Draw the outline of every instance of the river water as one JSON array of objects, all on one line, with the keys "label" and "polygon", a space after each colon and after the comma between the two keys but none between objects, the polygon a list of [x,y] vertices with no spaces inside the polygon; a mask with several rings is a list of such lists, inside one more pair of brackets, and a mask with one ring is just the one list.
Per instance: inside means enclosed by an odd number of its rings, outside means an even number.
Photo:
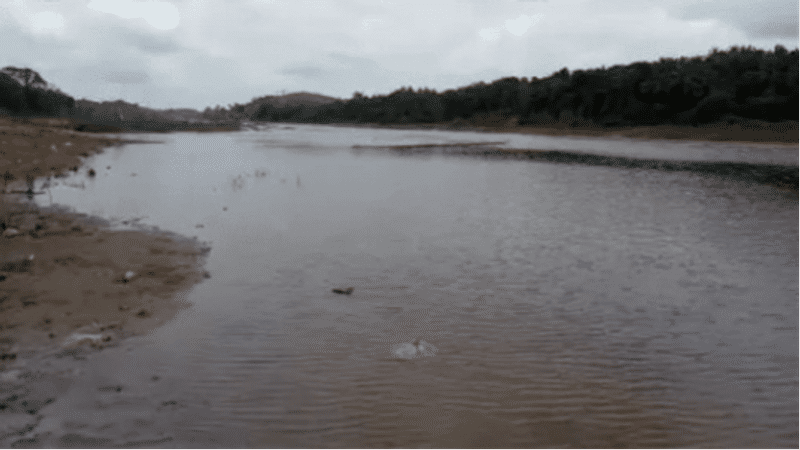
[{"label": "river water", "polygon": [[[47,360],[48,368],[78,373],[67,392],[42,410],[32,443],[45,446],[254,447],[796,447],[798,443],[798,208],[796,195],[771,186],[694,173],[449,156],[401,155],[388,151],[355,151],[352,146],[500,142],[510,147],[569,150],[683,160],[729,160],[797,165],[797,149],[620,139],[564,138],[435,131],[277,125],[260,131],[207,134],[181,133],[147,136],[155,142],[113,148],[87,161],[98,176],[74,175],[52,191],[53,202],[109,219],[122,228],[132,221],[199,238],[212,246],[206,268],[212,275],[186,295],[191,306],[163,328],[77,361]],[[352,295],[336,295],[331,289],[353,286]]]}]

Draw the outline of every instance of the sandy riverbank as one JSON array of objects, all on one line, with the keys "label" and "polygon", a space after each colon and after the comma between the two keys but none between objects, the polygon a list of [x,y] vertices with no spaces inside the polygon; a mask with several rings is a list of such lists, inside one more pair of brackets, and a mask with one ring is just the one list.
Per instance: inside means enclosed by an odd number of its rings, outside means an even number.
[{"label": "sandy riverbank", "polygon": [[179,294],[207,276],[202,269],[203,256],[207,251],[199,242],[158,231],[110,230],[107,224],[97,219],[56,208],[40,208],[26,200],[26,193],[37,196],[43,178],[55,183],[69,170],[85,172],[87,177],[94,176],[92,168],[81,168],[82,158],[124,142],[117,138],[72,131],[70,123],[61,119],[23,121],[0,117],[0,175],[7,192],[0,203],[0,357],[0,367],[26,352],[112,345],[125,336],[143,333],[170,320],[183,305]]}]

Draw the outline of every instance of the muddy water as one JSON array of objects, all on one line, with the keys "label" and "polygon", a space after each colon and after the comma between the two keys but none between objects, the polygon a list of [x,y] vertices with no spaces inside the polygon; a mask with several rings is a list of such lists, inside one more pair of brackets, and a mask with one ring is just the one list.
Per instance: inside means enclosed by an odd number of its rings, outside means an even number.
[{"label": "muddy water", "polygon": [[[521,144],[506,136],[443,132],[278,126],[264,131],[223,134],[172,134],[157,137],[163,142],[129,145],[88,160],[98,173],[92,180],[79,174],[52,190],[52,201],[113,220],[121,227],[142,223],[197,237],[213,246],[206,265],[212,277],[187,294],[192,306],[154,333],[99,352],[26,362],[7,378],[48,374],[66,387],[11,444],[39,446],[255,447],[474,447],[479,446],[794,447],[798,446],[798,204],[794,196],[772,187],[689,173],[456,157],[397,156],[388,152],[354,152],[351,146],[505,140],[511,146],[554,148],[558,145],[630,153],[638,146],[667,157],[697,158],[698,148],[715,158],[797,159],[796,150],[659,142],[526,137]],[[354,286],[349,297],[330,290]]]}]

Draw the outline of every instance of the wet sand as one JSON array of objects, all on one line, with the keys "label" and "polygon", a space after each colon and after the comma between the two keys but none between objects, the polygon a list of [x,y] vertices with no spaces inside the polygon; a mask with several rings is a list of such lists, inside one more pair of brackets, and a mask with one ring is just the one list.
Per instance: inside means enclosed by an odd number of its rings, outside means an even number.
[{"label": "wet sand", "polygon": [[208,250],[199,242],[156,230],[113,230],[103,221],[57,208],[40,208],[25,199],[35,195],[46,195],[47,181],[42,188],[40,181],[44,178],[53,183],[68,171],[86,171],[87,177],[94,176],[94,168],[81,168],[82,159],[107,147],[128,142],[118,138],[72,131],[73,122],[63,119],[20,120],[0,117],[0,171],[6,192],[0,203],[0,347],[0,368],[22,356],[81,348],[97,349],[114,344],[126,336],[144,333],[170,320],[183,305],[178,295],[208,275],[202,270],[203,256]]}]

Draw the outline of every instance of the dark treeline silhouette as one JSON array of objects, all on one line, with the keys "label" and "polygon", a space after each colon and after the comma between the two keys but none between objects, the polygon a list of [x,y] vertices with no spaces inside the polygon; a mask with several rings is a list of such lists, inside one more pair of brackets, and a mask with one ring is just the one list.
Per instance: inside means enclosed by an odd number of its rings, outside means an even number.
[{"label": "dark treeline silhouette", "polygon": [[798,120],[798,50],[789,51],[780,45],[771,51],[745,47],[733,47],[726,51],[714,50],[704,57],[663,58],[655,62],[644,62],[571,72],[565,68],[545,78],[503,78],[487,84],[483,82],[439,93],[429,89],[402,88],[387,95],[365,96],[357,92],[348,101],[307,93],[259,97],[247,103],[207,108],[202,112],[190,109],[155,110],[122,101],[104,102],[76,100],[48,84],[32,69],[9,67],[0,70],[0,113],[21,116],[73,117],[81,130],[118,130],[152,131],[222,129],[237,129],[242,121],[275,122],[408,124],[457,123],[483,117],[498,117],[507,125],[590,127],[613,127],[655,125],[751,124],[755,121],[777,122]]},{"label": "dark treeline silhouette", "polygon": [[190,109],[178,109],[158,110],[144,107],[120,100],[100,102],[88,100],[76,100],[46,82],[38,72],[28,68],[18,68],[9,66],[0,70],[0,113],[17,117],[60,117],[73,119],[75,129],[81,131],[162,131],[187,130],[239,129],[239,122],[228,117],[211,120],[205,117],[198,111]]},{"label": "dark treeline silhouette", "polygon": [[545,78],[521,79],[510,77],[438,93],[432,90],[403,88],[388,95],[367,97],[357,93],[347,101],[334,101],[320,105],[298,104],[277,105],[272,102],[257,99],[245,105],[234,105],[225,112],[256,121],[374,123],[387,124],[452,122],[483,114],[510,118],[520,125],[547,125],[558,123],[570,126],[600,126],[607,127],[669,124],[695,126],[717,122],[734,123],[755,120],[773,122],[798,120],[798,50],[789,51],[777,45],[772,52],[748,47],[733,47],[726,51],[714,50],[704,57],[670,59],[571,72],[566,68]]},{"label": "dark treeline silhouette", "polygon": [[36,72],[28,68],[19,68],[8,66],[0,70],[0,110],[4,110],[13,115],[32,115],[63,116],[67,115],[73,110],[75,103],[74,99],[51,86]]},{"label": "dark treeline silhouette", "polygon": [[77,100],[70,116],[79,123],[77,130],[96,131],[126,130],[131,131],[171,131],[194,130],[239,129],[239,121],[221,117],[215,120],[205,119],[200,112],[192,109],[176,109],[158,110],[144,107],[119,100],[115,101],[96,102],[89,100]]}]

